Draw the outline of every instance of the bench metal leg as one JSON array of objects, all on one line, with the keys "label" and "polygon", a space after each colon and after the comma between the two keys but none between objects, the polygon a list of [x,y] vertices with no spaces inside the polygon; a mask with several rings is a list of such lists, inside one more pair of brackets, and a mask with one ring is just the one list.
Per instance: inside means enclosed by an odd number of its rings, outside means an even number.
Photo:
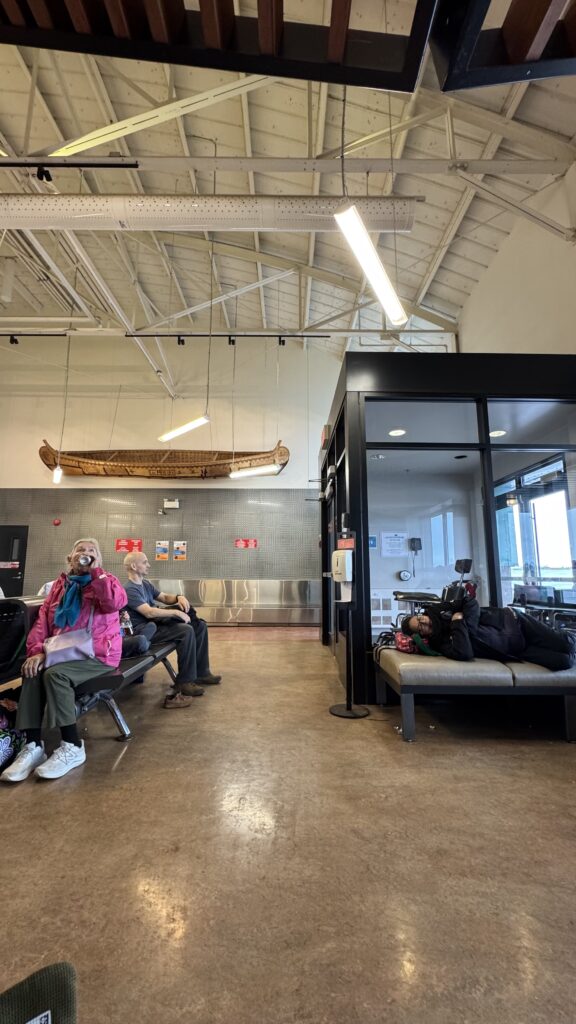
[{"label": "bench metal leg", "polygon": [[101,694],[98,699],[104,703],[110,712],[121,735],[117,738],[122,741],[131,738],[132,733],[115,699],[110,694]]},{"label": "bench metal leg", "polygon": [[576,696],[572,695],[564,695],[564,702],[565,726],[565,735],[567,742],[576,742]]},{"label": "bench metal leg", "polygon": [[402,729],[402,737],[404,741],[411,742],[415,741],[415,718],[414,695],[410,693],[401,693],[400,697],[401,707]]},{"label": "bench metal leg", "polygon": [[167,657],[161,660],[172,680],[175,684],[177,675]]}]

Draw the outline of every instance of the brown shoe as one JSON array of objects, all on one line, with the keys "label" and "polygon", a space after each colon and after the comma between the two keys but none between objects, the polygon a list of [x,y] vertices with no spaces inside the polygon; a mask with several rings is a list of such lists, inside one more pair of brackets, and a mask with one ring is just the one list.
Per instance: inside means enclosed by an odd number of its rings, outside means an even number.
[{"label": "brown shoe", "polygon": [[198,682],[204,685],[216,685],[221,682],[222,676],[210,673],[203,677],[199,677]]},{"label": "brown shoe", "polygon": [[177,684],[179,693],[183,694],[190,697],[197,697],[204,694],[204,689],[195,682],[188,682],[190,683]]},{"label": "brown shoe", "polygon": [[183,695],[184,694],[178,692],[173,695],[167,695],[162,706],[166,709],[176,709],[190,707],[192,703],[192,699]]}]

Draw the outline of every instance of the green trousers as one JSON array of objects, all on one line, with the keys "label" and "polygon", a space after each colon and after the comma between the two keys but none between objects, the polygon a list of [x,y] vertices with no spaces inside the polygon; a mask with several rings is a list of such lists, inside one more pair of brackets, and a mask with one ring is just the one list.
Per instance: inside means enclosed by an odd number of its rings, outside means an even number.
[{"label": "green trousers", "polygon": [[21,694],[16,719],[16,729],[24,731],[28,728],[41,728],[45,709],[47,709],[47,728],[67,726],[76,723],[75,696],[75,687],[91,679],[111,673],[114,669],[95,658],[64,662],[47,669],[34,677],[23,679]]}]

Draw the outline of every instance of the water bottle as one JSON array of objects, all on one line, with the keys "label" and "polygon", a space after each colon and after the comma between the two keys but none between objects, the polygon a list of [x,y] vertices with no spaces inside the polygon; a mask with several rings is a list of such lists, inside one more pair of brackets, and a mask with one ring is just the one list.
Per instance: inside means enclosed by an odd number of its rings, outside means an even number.
[{"label": "water bottle", "polygon": [[91,556],[85,555],[81,555],[78,560],[80,565],[84,567],[88,567],[92,564],[94,560]]},{"label": "water bottle", "polygon": [[128,636],[132,636],[134,633],[133,626],[128,612],[125,610],[120,613],[120,632],[123,637]]}]

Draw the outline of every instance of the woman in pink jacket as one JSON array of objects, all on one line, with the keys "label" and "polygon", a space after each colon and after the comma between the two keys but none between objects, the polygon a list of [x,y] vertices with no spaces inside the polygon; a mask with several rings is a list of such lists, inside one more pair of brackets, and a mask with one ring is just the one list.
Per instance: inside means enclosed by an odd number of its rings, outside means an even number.
[{"label": "woman in pink jacket", "polygon": [[[76,724],[75,687],[87,681],[107,674],[118,665],[121,655],[121,639],[119,627],[119,612],[127,603],[126,593],[118,579],[101,568],[102,559],[98,542],[92,538],[77,540],[67,558],[70,568],[55,581],[27,638],[27,658],[23,665],[23,683],[16,721],[16,728],[25,732],[27,743],[13,763],[0,777],[4,782],[21,782],[34,771],[37,776],[46,779],[59,778],[86,761],[84,742],[80,740]],[[63,661],[48,668],[43,668],[46,658],[44,643],[48,638],[90,626],[90,618],[94,655],[78,660]],[[41,736],[41,726],[46,707],[48,728],[59,727],[62,735],[61,743],[47,760]]]}]

